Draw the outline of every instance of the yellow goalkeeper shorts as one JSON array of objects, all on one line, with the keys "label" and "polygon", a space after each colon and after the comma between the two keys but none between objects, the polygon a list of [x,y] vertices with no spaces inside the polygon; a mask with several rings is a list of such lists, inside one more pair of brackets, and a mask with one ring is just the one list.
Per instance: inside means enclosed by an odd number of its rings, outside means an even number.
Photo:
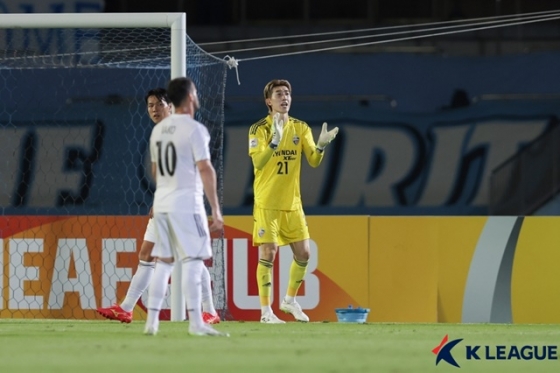
[{"label": "yellow goalkeeper shorts", "polygon": [[297,210],[290,211],[278,210],[262,209],[258,207],[254,207],[253,214],[254,221],[253,234],[253,245],[259,245],[265,243],[275,243],[280,246],[309,239],[309,233],[302,206]]}]

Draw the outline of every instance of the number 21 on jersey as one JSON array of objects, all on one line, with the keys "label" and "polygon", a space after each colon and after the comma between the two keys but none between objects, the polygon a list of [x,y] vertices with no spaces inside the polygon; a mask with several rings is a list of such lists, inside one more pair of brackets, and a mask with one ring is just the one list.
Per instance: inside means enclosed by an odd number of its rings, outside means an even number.
[{"label": "number 21 on jersey", "polygon": [[278,163],[277,161],[277,168],[278,166],[277,174],[281,174],[280,175],[284,174],[288,174],[288,163],[287,161],[281,162],[283,161],[279,161]]}]

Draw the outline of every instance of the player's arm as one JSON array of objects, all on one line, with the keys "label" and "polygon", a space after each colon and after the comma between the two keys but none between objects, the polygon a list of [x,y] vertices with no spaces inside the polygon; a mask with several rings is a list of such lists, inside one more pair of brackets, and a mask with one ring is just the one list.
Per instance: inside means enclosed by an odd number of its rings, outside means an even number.
[{"label": "player's arm", "polygon": [[223,218],[221,213],[217,191],[217,181],[215,169],[209,159],[205,159],[197,162],[197,166],[203,185],[205,195],[211,207],[212,213],[212,222],[210,228],[211,231],[220,230],[223,226]]},{"label": "player's arm", "polygon": [[307,126],[303,137],[304,141],[303,148],[305,153],[309,164],[313,167],[317,167],[322,161],[325,148],[336,136],[338,132],[338,127],[333,128],[331,131],[327,131],[327,122],[323,123],[321,132],[319,136],[317,144],[315,146],[310,128]]},{"label": "player's arm", "polygon": [[217,181],[216,174],[215,170],[209,159],[204,159],[196,162],[199,173],[202,180],[203,185],[205,194],[210,205],[213,211],[215,210],[219,210],[219,203],[216,189],[217,185]]},{"label": "player's arm", "polygon": [[154,136],[155,128],[150,135],[149,146],[151,161],[151,173],[154,180],[155,181],[156,181],[157,173],[157,165],[158,159],[157,142],[155,134]]},{"label": "player's arm", "polygon": [[[151,167],[151,171],[154,182],[158,183],[157,182],[157,163],[153,162],[152,161]],[[153,218],[153,206],[152,206],[149,211],[149,215],[150,219]]]},{"label": "player's arm", "polygon": [[260,170],[264,167],[271,158],[281,141],[283,132],[283,122],[278,113],[273,117],[272,130],[272,134],[269,140],[267,135],[267,131],[262,127],[257,128],[255,132],[249,131],[249,155],[251,156],[254,168]]},{"label": "player's arm", "polygon": [[[156,185],[157,185],[157,155],[158,157],[157,150],[157,146],[155,140],[156,139],[152,139],[153,135],[153,131],[150,137],[149,146],[151,161],[151,174]],[[150,219],[153,218],[153,204],[149,211],[149,215]]]},{"label": "player's arm", "polygon": [[151,173],[155,183],[156,181],[157,183],[157,164],[156,162],[152,162],[151,167]]},{"label": "player's arm", "polygon": [[192,140],[193,153],[197,168],[203,184],[204,193],[212,210],[212,222],[210,226],[210,231],[222,230],[223,226],[223,218],[221,213],[217,191],[217,179],[215,170],[211,162],[210,157],[209,145],[210,137],[206,128],[200,125],[193,131]]},{"label": "player's arm", "polygon": [[[269,143],[263,138],[258,138],[254,136],[250,137],[250,146],[249,155],[251,156],[253,165],[255,169],[260,170],[264,167],[271,158],[276,148],[273,144]],[[250,147],[254,146],[254,148]]]},{"label": "player's arm", "polygon": [[302,145],[304,153],[309,164],[313,167],[318,167],[323,159],[323,151],[319,150],[316,145],[312,135],[312,131],[308,125],[306,125],[303,133],[302,140],[303,144]]}]

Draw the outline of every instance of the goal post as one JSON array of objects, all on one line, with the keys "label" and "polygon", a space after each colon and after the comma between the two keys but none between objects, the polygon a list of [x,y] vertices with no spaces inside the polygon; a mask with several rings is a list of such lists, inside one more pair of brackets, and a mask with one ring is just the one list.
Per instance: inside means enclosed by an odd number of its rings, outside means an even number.
[{"label": "goal post", "polygon": [[[217,77],[216,85],[225,85],[226,63],[214,57],[207,54],[198,48],[194,42],[188,38],[186,30],[186,13],[64,13],[52,14],[0,14],[0,36],[3,29],[6,34],[6,40],[10,41],[12,38],[12,34],[15,30],[30,29],[111,29],[164,28],[169,29],[170,40],[169,49],[169,66],[158,65],[158,57],[152,57],[148,55],[142,54],[141,58],[133,59],[139,54],[150,48],[143,46],[138,48],[133,45],[129,45],[132,51],[130,61],[122,58],[127,68],[139,63],[143,69],[146,64],[150,63],[150,59],[154,60],[155,70],[161,70],[169,68],[170,73],[167,80],[172,79],[176,77],[188,75],[187,55],[189,50],[193,50],[200,55],[194,58],[202,60],[199,65],[203,69],[212,64],[223,65],[218,67],[223,73],[223,78]],[[201,99],[201,105],[204,106],[204,102],[209,102],[217,108],[222,104],[221,112],[212,117],[211,121],[215,122],[216,129],[209,128],[211,135],[214,134],[215,138],[212,151],[213,155],[219,154],[220,170],[222,167],[221,148],[223,140],[223,128],[216,128],[223,125],[223,89],[217,89],[218,93],[212,93]],[[185,303],[181,288],[181,265],[175,265],[171,284],[170,309],[170,321],[180,321],[184,320],[185,310]],[[3,51],[0,47],[0,72],[4,69],[18,69],[18,62],[17,58],[27,58],[26,52],[18,49],[12,52],[8,46]],[[17,126],[10,123],[13,114],[7,109],[0,107],[0,131],[2,128],[2,124],[13,132],[18,130]],[[21,196],[22,203],[7,206],[4,204],[0,203],[0,208],[4,210],[4,219],[8,219],[10,215],[20,214],[18,208],[25,207],[26,201]],[[35,60],[45,59],[45,55],[39,52],[35,51],[29,54],[29,58],[33,62],[25,61],[23,68],[29,68],[29,65],[35,64]],[[223,299],[219,302],[225,311],[227,304],[225,300],[225,283],[219,285]],[[60,215],[60,208],[56,208],[51,211],[44,208],[37,208],[32,211],[47,211],[47,214],[53,214]],[[0,93],[5,89],[12,89],[8,87],[7,78],[3,77],[0,80]],[[162,80],[147,73],[146,84],[153,84],[150,82],[159,82]],[[2,191],[0,191],[0,201],[10,201],[15,200],[14,196],[2,195]],[[92,292],[97,293],[97,290],[85,291],[83,292],[90,295],[82,295],[82,307],[84,304],[86,296],[93,297]],[[210,78],[205,76],[193,79],[198,86],[199,82],[207,82]],[[3,237],[0,237],[0,244],[9,248],[10,253],[12,243],[8,243]],[[0,267],[8,268],[2,257],[3,248],[0,246]],[[38,141],[31,136],[25,147],[33,146]],[[64,68],[77,66],[49,66],[38,66],[37,69],[60,67]],[[73,214],[73,211],[80,211],[76,205],[72,205],[74,209],[68,208],[68,215]],[[114,42],[120,47],[126,48],[125,41],[118,40]],[[73,165],[71,158],[73,153],[70,152],[69,159],[65,159],[65,163]],[[211,109],[203,109],[201,114],[196,115],[208,116],[207,112]],[[141,114],[135,112],[130,116],[133,116],[135,122]],[[25,164],[26,158],[24,161],[15,159],[12,163]],[[138,91],[138,96],[145,94],[147,86],[142,88],[143,92]],[[0,280],[0,305],[3,291],[2,284]],[[60,59],[52,63],[52,65],[59,65],[59,60],[62,61],[63,57],[56,57]],[[222,187],[222,178],[219,174],[218,187]],[[112,211],[113,207],[108,207],[104,210],[99,208],[98,211]],[[123,173],[133,175],[135,170],[123,171]],[[145,197],[137,197],[137,195],[141,193],[133,191],[136,197],[143,201]],[[68,205],[66,199],[59,205],[64,207]],[[111,67],[121,62],[121,61],[108,63]],[[222,273],[220,277],[220,282],[226,282]],[[72,251],[73,257],[69,254],[76,261],[76,251]],[[120,279],[115,277],[111,280],[113,284]],[[81,284],[82,289],[93,284]],[[205,58],[211,59],[211,64],[203,60]],[[41,247],[37,247],[31,250],[41,251]],[[48,313],[37,311],[41,314],[51,315],[53,313]],[[39,39],[39,43],[46,43],[44,39]],[[34,154],[35,152],[29,152],[34,156],[40,156],[40,150],[38,155]],[[128,208],[128,210],[138,210],[141,208]],[[94,283],[98,280],[83,280]],[[215,76],[214,71],[206,75]],[[201,87],[197,87],[201,96]],[[22,188],[13,188],[19,192]],[[81,209],[87,214],[87,208]],[[22,299],[27,299],[25,295],[21,295]],[[25,209],[23,209],[23,215],[27,214]],[[6,213],[6,210],[10,212],[16,211],[16,213]],[[25,149],[19,151],[26,154]],[[28,176],[24,175],[21,179],[23,180]],[[57,256],[60,252],[56,247]],[[79,265],[74,265],[76,271]],[[8,54],[10,57],[3,60]],[[25,174],[26,170],[19,172]],[[125,50],[122,54],[129,53]],[[2,172],[2,166],[0,166],[0,172]],[[0,314],[3,310],[0,306]],[[84,100],[90,99],[88,98],[81,98]],[[153,85],[148,88],[155,88]],[[4,190],[11,190],[8,187]],[[27,278],[28,281],[34,278]],[[0,155],[2,155],[2,150],[0,150]],[[77,157],[80,158],[79,151]],[[32,170],[32,165],[28,167]],[[21,280],[22,285],[25,280]],[[61,145],[65,146],[64,141]],[[212,247],[216,248],[215,243]],[[119,255],[114,254],[115,258]],[[85,199],[87,199],[87,190]],[[80,61],[75,64],[79,65]],[[58,255],[54,265],[58,259]],[[221,261],[219,257],[217,261]],[[224,265],[223,261],[220,265]],[[102,275],[108,277],[110,275]],[[59,199],[63,197],[56,197]],[[216,290],[216,283],[214,287]]]}]

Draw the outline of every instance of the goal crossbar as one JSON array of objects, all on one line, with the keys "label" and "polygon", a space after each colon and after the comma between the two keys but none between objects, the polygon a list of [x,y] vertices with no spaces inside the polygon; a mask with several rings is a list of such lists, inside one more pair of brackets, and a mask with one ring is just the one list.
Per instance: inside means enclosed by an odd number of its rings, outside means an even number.
[{"label": "goal crossbar", "polygon": [[0,14],[0,28],[129,28],[144,27],[149,28],[162,27],[179,28],[185,31],[185,13],[43,13],[24,14],[16,13],[10,14]]}]

